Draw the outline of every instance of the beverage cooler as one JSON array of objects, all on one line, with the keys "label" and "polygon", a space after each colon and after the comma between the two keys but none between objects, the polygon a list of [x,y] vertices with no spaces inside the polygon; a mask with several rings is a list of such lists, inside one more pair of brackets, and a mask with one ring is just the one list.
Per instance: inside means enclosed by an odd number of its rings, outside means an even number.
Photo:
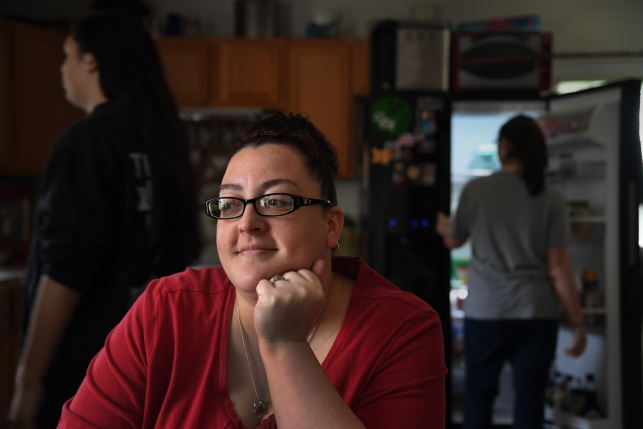
[{"label": "beverage cooler", "polygon": [[[450,347],[449,284],[450,273],[449,252],[441,243],[441,239],[434,231],[437,211],[449,206],[450,170],[449,166],[450,150],[450,102],[445,92],[398,92],[384,91],[373,95],[369,117],[371,131],[368,170],[368,192],[369,264],[382,275],[401,289],[412,292],[429,303],[440,315],[447,351]],[[450,388],[450,373],[447,377],[447,392]]]},{"label": "beverage cooler", "polygon": [[[542,98],[531,96],[518,98],[490,96],[466,97],[445,92],[384,90],[374,91],[370,104],[369,201],[369,261],[376,270],[402,289],[410,291],[425,299],[440,315],[445,336],[445,356],[449,372],[447,380],[447,419],[449,428],[461,422],[466,352],[462,347],[464,309],[467,293],[467,266],[471,256],[468,245],[449,252],[434,231],[437,211],[454,212],[461,191],[468,181],[499,170],[496,141],[500,126],[518,113],[533,117],[541,124],[546,135],[549,155],[548,183],[563,193],[568,201],[569,229],[568,249],[588,327],[588,343],[585,353],[577,358],[568,357],[563,350],[571,344],[571,330],[561,317],[556,355],[551,371],[545,415],[550,427],[599,428],[643,427],[642,361],[641,357],[642,317],[639,247],[639,214],[643,192],[643,180],[639,125],[641,80],[630,80],[572,94]],[[513,399],[511,369],[508,365],[502,371],[494,413],[494,423],[510,425]]]}]

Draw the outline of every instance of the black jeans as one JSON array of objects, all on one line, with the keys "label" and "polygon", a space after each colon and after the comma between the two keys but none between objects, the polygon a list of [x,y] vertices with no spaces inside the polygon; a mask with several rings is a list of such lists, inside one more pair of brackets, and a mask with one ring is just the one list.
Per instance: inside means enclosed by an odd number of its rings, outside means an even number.
[{"label": "black jeans", "polygon": [[466,360],[466,373],[463,429],[491,428],[494,399],[498,392],[498,379],[505,361],[509,362],[512,368],[514,394],[513,429],[543,428],[544,398],[549,369],[555,353],[557,337],[558,322],[554,320],[527,319],[513,320],[480,320],[466,319],[464,337]]}]

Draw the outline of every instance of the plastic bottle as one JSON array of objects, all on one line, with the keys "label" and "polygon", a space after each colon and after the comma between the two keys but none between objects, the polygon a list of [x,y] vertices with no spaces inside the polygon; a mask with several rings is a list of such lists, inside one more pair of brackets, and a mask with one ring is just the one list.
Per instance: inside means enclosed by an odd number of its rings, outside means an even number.
[{"label": "plastic bottle", "polygon": [[579,376],[573,384],[569,393],[567,402],[568,404],[569,412],[576,415],[582,415],[585,409],[586,397],[586,389],[583,385],[582,380]]},{"label": "plastic bottle", "polygon": [[595,384],[595,378],[593,373],[588,373],[586,376],[586,384],[585,389],[586,393],[586,397],[584,409],[582,415],[589,419],[598,419],[602,417],[598,404],[596,391]]},{"label": "plastic bottle", "polygon": [[569,396],[572,389],[573,377],[570,375],[566,375],[564,378],[564,396],[562,410],[566,412],[570,411],[569,410]]},{"label": "plastic bottle", "polygon": [[546,405],[553,407],[553,399],[556,389],[556,384],[561,374],[557,371],[552,375],[550,375],[546,389],[545,396],[545,401]]},{"label": "plastic bottle", "polygon": [[563,378],[559,377],[556,381],[556,387],[554,393],[552,397],[552,404],[553,408],[557,411],[563,411],[566,394],[565,391],[565,383]]}]

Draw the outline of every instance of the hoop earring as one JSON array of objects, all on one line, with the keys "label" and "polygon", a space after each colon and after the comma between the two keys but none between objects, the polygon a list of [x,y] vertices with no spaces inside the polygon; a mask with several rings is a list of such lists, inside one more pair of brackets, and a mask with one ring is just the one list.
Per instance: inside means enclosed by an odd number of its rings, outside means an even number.
[{"label": "hoop earring", "polygon": [[333,251],[338,251],[340,246],[339,242],[335,242],[337,243],[337,247],[336,248],[332,248]]}]

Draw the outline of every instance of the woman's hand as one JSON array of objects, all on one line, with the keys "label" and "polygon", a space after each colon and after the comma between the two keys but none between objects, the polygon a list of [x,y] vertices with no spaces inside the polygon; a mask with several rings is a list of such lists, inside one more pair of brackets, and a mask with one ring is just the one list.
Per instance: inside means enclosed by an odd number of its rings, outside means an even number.
[{"label": "woman's hand", "polygon": [[326,298],[321,282],[323,275],[325,263],[322,259],[316,259],[313,264],[311,270],[303,269],[296,271],[290,271],[282,274],[287,280],[282,279],[275,281],[274,285],[268,280],[261,280],[257,286],[258,299],[254,313],[254,325],[259,338],[271,342],[303,342],[318,319],[325,305]]},{"label": "woman's hand", "polygon": [[565,353],[570,356],[577,357],[581,355],[584,351],[586,346],[587,339],[586,332],[586,328],[583,326],[573,327],[572,334],[572,345],[565,349]]},{"label": "woman's hand", "polygon": [[437,216],[436,231],[443,238],[448,236],[451,225],[451,219],[442,212],[438,212]]}]

